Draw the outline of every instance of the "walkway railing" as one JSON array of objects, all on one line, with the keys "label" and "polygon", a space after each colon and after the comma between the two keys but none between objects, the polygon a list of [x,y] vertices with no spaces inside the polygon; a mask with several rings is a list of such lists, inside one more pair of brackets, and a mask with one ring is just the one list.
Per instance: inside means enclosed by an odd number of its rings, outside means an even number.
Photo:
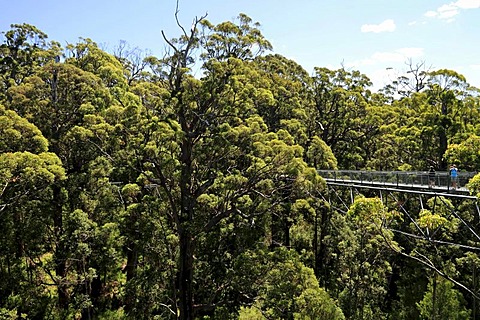
[{"label": "walkway railing", "polygon": [[[452,190],[453,187],[449,172],[439,171],[431,178],[427,171],[367,171],[345,170],[318,170],[319,174],[328,182],[351,183],[359,183],[365,185],[372,185],[389,187],[432,188],[447,190]],[[465,186],[472,177],[476,175],[476,172],[458,172],[458,176],[457,180],[456,189],[460,191],[468,191]],[[432,178],[433,184],[429,183]]]}]

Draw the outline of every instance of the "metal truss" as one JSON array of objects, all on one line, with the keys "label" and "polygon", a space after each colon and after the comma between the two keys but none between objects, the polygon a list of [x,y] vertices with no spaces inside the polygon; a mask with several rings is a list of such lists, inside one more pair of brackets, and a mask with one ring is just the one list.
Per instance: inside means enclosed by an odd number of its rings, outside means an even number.
[{"label": "metal truss", "polygon": [[[436,244],[456,246],[463,249],[480,251],[480,236],[478,230],[480,226],[480,211],[477,197],[462,193],[450,191],[451,192],[438,192],[429,188],[423,189],[412,189],[394,188],[383,186],[371,186],[370,184],[327,182],[328,192],[328,199],[324,198],[330,205],[332,209],[343,213],[347,212],[357,196],[378,197],[387,209],[399,212],[402,216],[404,222],[403,225],[410,223],[414,226],[414,230],[409,232],[396,228],[386,220],[383,227],[397,234],[414,239],[423,239]],[[448,208],[448,214],[443,213],[446,220],[456,218],[464,229],[472,235],[472,241],[477,242],[479,247],[460,243],[455,243],[441,238],[440,233],[442,226],[438,226],[433,229],[423,228],[418,224],[417,219],[422,210],[428,210],[435,215],[439,208]],[[470,217],[464,217],[467,208]],[[432,207],[427,205],[428,202],[433,203]]]}]

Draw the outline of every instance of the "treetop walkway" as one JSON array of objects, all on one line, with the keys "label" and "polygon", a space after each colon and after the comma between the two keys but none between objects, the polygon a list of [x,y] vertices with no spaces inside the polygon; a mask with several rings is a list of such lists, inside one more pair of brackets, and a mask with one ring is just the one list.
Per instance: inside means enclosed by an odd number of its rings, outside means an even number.
[{"label": "treetop walkway", "polygon": [[[394,218],[382,217],[381,227],[393,233],[398,243],[410,243],[428,252],[433,256],[439,256],[445,252],[456,252],[460,250],[467,254],[471,252],[480,253],[480,234],[479,230],[480,212],[480,201],[467,188],[468,181],[478,173],[474,172],[458,172],[456,188],[453,189],[449,172],[437,171],[433,177],[434,183],[430,183],[432,178],[427,171],[365,171],[343,170],[318,170],[319,174],[327,181],[327,191],[322,193],[323,200],[329,204],[329,209],[346,215],[357,198],[366,194],[370,197],[378,197],[388,211],[396,213]],[[441,264],[435,264],[436,259],[432,259],[415,249],[411,250],[393,249],[403,256],[423,265],[465,289],[471,294],[479,297],[476,286],[473,290],[450,277]],[[452,247],[456,251],[445,251],[439,247]],[[446,257],[451,260],[451,255]]]},{"label": "treetop walkway", "polygon": [[456,188],[452,188],[452,182],[449,172],[443,171],[438,171],[431,177],[427,171],[369,171],[347,170],[318,170],[318,172],[326,181],[328,185],[349,186],[361,188],[386,189],[393,191],[397,190],[402,192],[421,193],[443,193],[447,195],[455,197],[474,198],[470,193],[466,186],[469,180],[478,173],[474,172],[458,172]]}]

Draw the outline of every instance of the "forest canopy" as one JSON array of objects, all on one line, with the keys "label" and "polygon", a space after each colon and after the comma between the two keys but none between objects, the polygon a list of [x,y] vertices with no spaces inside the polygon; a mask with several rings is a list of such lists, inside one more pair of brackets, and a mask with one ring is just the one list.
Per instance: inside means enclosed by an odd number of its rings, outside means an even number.
[{"label": "forest canopy", "polygon": [[[214,25],[205,16],[195,18],[191,30],[179,26],[177,39],[164,37],[166,52],[158,58],[122,42],[110,53],[88,38],[63,47],[31,24],[16,24],[1,34],[0,57],[0,318],[12,319],[467,319],[478,314],[478,280],[475,272],[480,266],[478,220],[470,202],[459,206],[448,199],[430,199],[411,221],[403,220],[400,211],[410,205],[403,200],[387,204],[371,192],[357,195],[349,208],[328,199],[329,190],[317,170],[333,169],[399,171],[436,169],[444,172],[451,163],[468,172],[480,169],[480,90],[470,86],[464,76],[451,69],[427,70],[424,62],[409,62],[410,71],[375,93],[367,76],[355,70],[316,67],[311,75],[295,62],[276,53],[251,17],[241,13],[236,19]],[[473,194],[480,192],[478,175],[469,184]],[[407,238],[417,229],[431,238]]]}]

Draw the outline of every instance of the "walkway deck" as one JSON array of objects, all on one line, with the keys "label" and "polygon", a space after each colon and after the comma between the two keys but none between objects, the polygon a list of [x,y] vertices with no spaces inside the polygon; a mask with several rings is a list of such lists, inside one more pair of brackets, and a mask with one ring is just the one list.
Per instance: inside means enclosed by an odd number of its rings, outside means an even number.
[{"label": "walkway deck", "polygon": [[431,193],[431,195],[441,193],[453,197],[469,198],[476,199],[476,197],[471,195],[465,184],[477,173],[473,172],[459,172],[457,184],[457,188],[453,188],[448,172],[436,172],[433,185],[430,185],[430,179],[427,171],[367,171],[343,170],[318,170],[319,174],[325,179],[328,185],[341,185],[361,188],[382,189],[386,190],[426,194]]}]

